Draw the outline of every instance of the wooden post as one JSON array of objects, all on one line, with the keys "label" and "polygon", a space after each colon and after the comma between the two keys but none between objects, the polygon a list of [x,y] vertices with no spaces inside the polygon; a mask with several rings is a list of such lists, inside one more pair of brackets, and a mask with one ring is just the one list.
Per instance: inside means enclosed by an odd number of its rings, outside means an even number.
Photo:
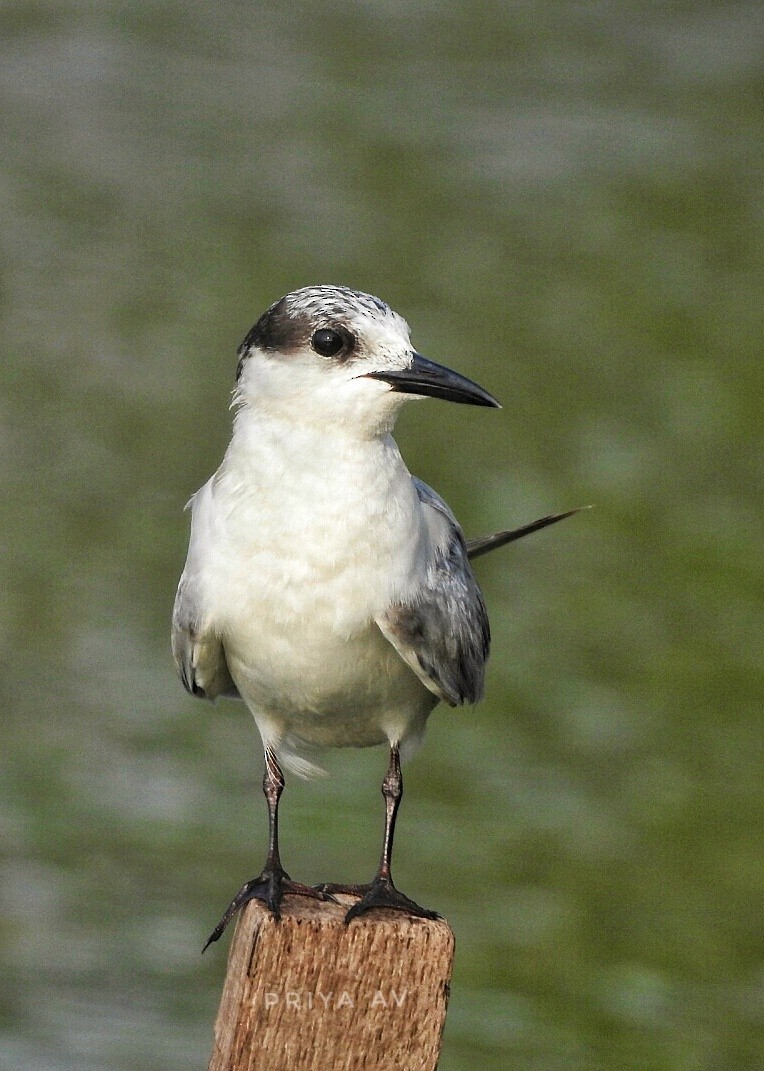
[{"label": "wooden post", "polygon": [[282,920],[276,923],[262,903],[253,900],[242,909],[231,945],[209,1071],[392,1071],[434,1071],[437,1065],[446,1013],[454,950],[454,936],[446,921],[413,918],[393,910],[376,910],[345,925],[342,919],[353,898],[338,895],[339,904],[287,896],[282,906]]}]

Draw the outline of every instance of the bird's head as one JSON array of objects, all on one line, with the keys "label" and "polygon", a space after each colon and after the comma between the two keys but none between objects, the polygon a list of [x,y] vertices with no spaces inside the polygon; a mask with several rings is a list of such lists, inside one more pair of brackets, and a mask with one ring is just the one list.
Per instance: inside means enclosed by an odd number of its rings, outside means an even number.
[{"label": "bird's head", "polygon": [[381,299],[346,288],[325,285],[303,288],[281,298],[262,315],[240,345],[234,405],[272,413],[284,419],[352,428],[363,434],[377,434],[391,427],[406,399],[428,396],[474,405],[498,407],[499,403],[476,383],[419,355],[413,348],[407,323]]}]

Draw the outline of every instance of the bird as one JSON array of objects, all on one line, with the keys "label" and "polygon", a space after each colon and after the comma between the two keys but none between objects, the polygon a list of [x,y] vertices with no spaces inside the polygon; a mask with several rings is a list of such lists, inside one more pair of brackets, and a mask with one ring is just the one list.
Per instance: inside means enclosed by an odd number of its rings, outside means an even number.
[{"label": "bird", "polygon": [[[261,900],[278,921],[285,894],[332,900],[341,891],[356,897],[344,918],[347,923],[375,908],[389,908],[427,919],[439,917],[396,889],[391,871],[394,828],[403,788],[401,764],[420,748],[429,715],[440,701],[455,707],[481,699],[490,643],[489,615],[470,560],[578,511],[554,514],[519,528],[468,542],[444,499],[408,471],[391,431],[406,402],[427,397],[489,408],[502,408],[492,394],[464,376],[422,356],[413,347],[407,322],[380,298],[342,286],[314,285],[293,291],[271,305],[249,331],[238,349],[232,436],[219,469],[190,499],[191,527],[187,559],[179,582],[172,620],[172,651],[181,681],[191,695],[208,700],[224,697],[242,700],[253,716],[265,751],[263,785],[269,820],[268,853],[261,874],[242,885],[204,947],[219,939],[236,910],[251,899]],[[301,777],[317,776],[316,748],[384,745],[390,750],[382,788],[386,811],[380,867],[369,885],[306,885],[293,881],[282,866],[278,837],[278,805],[285,784],[284,769]]]}]

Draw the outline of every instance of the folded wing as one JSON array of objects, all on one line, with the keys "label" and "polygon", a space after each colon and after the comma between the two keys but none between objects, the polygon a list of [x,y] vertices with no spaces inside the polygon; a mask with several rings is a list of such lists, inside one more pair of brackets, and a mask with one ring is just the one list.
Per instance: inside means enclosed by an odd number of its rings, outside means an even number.
[{"label": "folded wing", "polygon": [[490,633],[486,607],[469,563],[467,547],[461,530],[452,513],[440,497],[425,484],[414,478],[415,487],[426,514],[433,549],[429,560],[404,597],[395,601],[377,620],[380,630],[430,691],[452,706],[477,702],[483,694],[485,664],[489,653]]},{"label": "folded wing", "polygon": [[206,504],[212,488],[207,484],[191,499],[192,521],[188,555],[176,596],[172,624],[172,651],[181,681],[190,694],[213,701],[217,697],[240,698],[229,671],[222,642],[206,618],[201,563],[205,540]]}]

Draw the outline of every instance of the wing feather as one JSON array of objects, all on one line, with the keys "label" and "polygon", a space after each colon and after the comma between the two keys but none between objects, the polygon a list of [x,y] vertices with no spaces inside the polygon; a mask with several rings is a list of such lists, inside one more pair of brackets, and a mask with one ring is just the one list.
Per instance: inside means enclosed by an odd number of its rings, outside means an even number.
[{"label": "wing feather", "polygon": [[461,529],[446,504],[430,487],[414,478],[414,486],[426,513],[432,537],[433,551],[421,578],[406,597],[393,603],[377,621],[379,628],[406,662],[433,693],[452,706],[477,702],[483,695],[484,671],[490,645],[490,629],[483,597],[469,563],[467,548]]},{"label": "wing feather", "polygon": [[488,536],[470,540],[466,544],[469,558],[472,560],[491,551],[572,516],[591,507],[587,506],[570,510],[557,514],[545,516],[535,521],[512,530],[502,531]]},{"label": "wing feather", "polygon": [[240,698],[227,664],[223,644],[205,616],[201,563],[205,542],[206,500],[212,489],[207,483],[189,502],[192,512],[191,534],[187,559],[177,592],[172,619],[172,651],[181,681],[189,693],[200,698],[212,700],[219,697]]}]

